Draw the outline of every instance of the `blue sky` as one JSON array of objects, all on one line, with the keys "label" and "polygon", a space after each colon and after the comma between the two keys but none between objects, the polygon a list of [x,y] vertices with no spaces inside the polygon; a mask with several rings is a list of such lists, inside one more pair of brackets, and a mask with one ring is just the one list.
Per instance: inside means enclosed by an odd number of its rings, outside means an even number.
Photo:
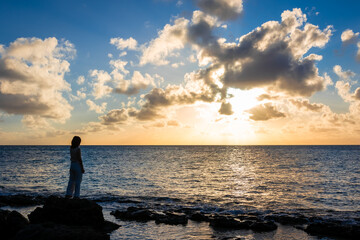
[{"label": "blue sky", "polygon": [[[241,1],[217,0],[180,1],[176,0],[142,0],[136,1],[124,0],[120,1],[1,1],[0,6],[2,13],[0,17],[0,44],[3,50],[2,59],[5,67],[0,76],[2,83],[0,111],[0,133],[3,137],[0,144],[61,144],[76,133],[86,136],[90,144],[271,144],[274,131],[278,137],[276,144],[358,144],[360,129],[357,124],[358,102],[356,93],[360,71],[357,59],[360,27],[360,1],[270,1],[248,0]],[[207,21],[211,28],[211,38],[201,40],[225,39],[226,43],[241,44],[241,38],[270,21],[282,22],[282,14],[287,10],[303,22],[295,28],[303,31],[306,24],[312,24],[326,39],[308,40],[311,46],[298,61],[303,64],[301,60],[312,53],[323,57],[310,65],[318,69],[313,73],[313,79],[307,78],[302,92],[294,90],[294,86],[276,72],[277,79],[262,80],[255,76],[257,83],[242,83],[248,79],[226,81],[227,63],[219,63],[220,56],[209,56],[209,63],[201,65],[200,52],[209,54],[211,47],[191,41],[189,32],[186,41],[183,35],[177,39],[170,34],[163,43],[168,52],[156,51],[163,56],[156,61],[144,60],[146,51],[154,57],[155,47],[150,52],[152,44],[160,38],[166,27],[176,26],[182,20],[184,29],[198,24],[193,20],[196,13],[202,13],[198,21]],[[45,59],[52,58],[46,67],[40,64],[38,68],[57,68],[60,63],[70,65],[51,76],[57,83],[47,90],[52,94],[45,96],[44,82],[36,81],[37,86],[29,85],[26,79],[9,78],[4,72],[11,67],[6,65],[6,58],[12,59],[11,44],[29,47],[20,54],[19,63],[36,64],[27,53],[35,41],[44,48],[57,44],[52,52],[40,56]],[[219,64],[225,68],[225,74],[219,76],[218,84],[229,93],[224,97],[219,89],[211,101],[201,96],[212,85],[204,79],[199,91],[199,97],[181,102],[180,90],[187,96],[198,87],[185,83],[194,81],[194,75],[204,69],[214,72],[224,70]],[[167,102],[152,106],[149,99],[157,90],[165,91],[169,85],[176,86],[177,92],[169,89],[164,98]],[[236,16],[230,19],[219,17],[215,9],[225,7],[233,7]],[[136,47],[122,46],[110,43],[111,39],[130,40],[136,41]],[[24,87],[39,87],[39,94],[15,90]],[[322,81],[318,90],[305,89],[307,85],[316,81]],[[345,30],[352,30],[353,35],[349,41],[340,39]],[[101,82],[100,71],[108,74],[111,79]],[[105,93],[96,95],[94,90],[99,83]],[[111,61],[125,64],[125,70],[111,65]],[[246,66],[246,61],[239,64],[234,60],[230,68]],[[261,101],[256,101],[262,93],[273,96]],[[308,134],[319,131],[319,139],[310,138]],[[295,8],[300,9],[305,18],[296,13]],[[115,69],[119,73],[118,78],[111,72]],[[77,83],[79,77],[84,79],[84,83]],[[212,8],[208,7],[214,2],[219,4]],[[143,117],[141,110],[150,114]],[[56,54],[60,47],[63,55]],[[221,49],[231,48],[224,44]],[[239,76],[245,77],[244,73],[238,72]],[[7,103],[16,97],[13,104]],[[343,132],[339,141],[338,132]],[[249,101],[249,105],[243,106],[245,101]],[[20,68],[13,70],[23,73]],[[304,115],[309,122],[304,123]],[[172,136],[182,135],[177,139]]]}]

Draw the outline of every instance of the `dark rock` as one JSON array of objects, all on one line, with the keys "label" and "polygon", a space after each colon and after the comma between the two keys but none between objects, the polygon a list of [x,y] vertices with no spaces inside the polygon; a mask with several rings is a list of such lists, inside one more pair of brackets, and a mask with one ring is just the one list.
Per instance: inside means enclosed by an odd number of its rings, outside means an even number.
[{"label": "dark rock", "polygon": [[43,204],[45,202],[45,198],[41,196],[35,196],[37,197],[20,194],[19,195],[1,196],[0,197],[0,205],[5,206],[31,206]]},{"label": "dark rock", "polygon": [[255,223],[251,224],[250,229],[257,232],[266,232],[273,231],[277,229],[277,225],[273,222],[269,221],[264,221],[266,222],[253,222]]},{"label": "dark rock", "polygon": [[93,228],[84,226],[69,226],[57,224],[49,223],[44,223],[42,224],[32,224],[22,230],[18,232],[14,239],[17,240],[75,240],[73,239],[80,240],[108,240],[111,238],[107,234],[102,232],[96,231]]},{"label": "dark rock", "polygon": [[274,221],[280,223],[284,225],[301,225],[306,224],[310,221],[307,218],[301,215],[295,215],[297,216],[285,214],[278,214],[276,215],[270,215],[265,217],[265,219]]},{"label": "dark rock", "polygon": [[135,221],[145,222],[148,221],[155,220],[156,223],[175,224],[187,224],[188,220],[187,216],[183,213],[171,212],[166,212],[166,213],[150,209],[134,207],[130,207],[126,209],[128,210],[122,211],[118,210],[111,212],[111,215],[115,216],[117,219]]},{"label": "dark rock", "polygon": [[29,224],[27,219],[19,213],[16,211],[14,211],[0,210],[0,231],[2,238],[7,239],[12,238],[19,231],[24,228]]},{"label": "dark rock", "polygon": [[104,226],[105,226],[105,222],[102,211],[102,207],[96,203],[92,201],[84,199],[68,199],[56,197],[49,197],[42,208],[38,207],[31,213],[28,216],[31,224],[50,222],[71,226],[89,226],[97,229],[102,231]]},{"label": "dark rock", "polygon": [[184,225],[188,223],[188,219],[186,215],[187,214],[181,213],[171,212],[167,212],[165,215],[159,214],[155,216],[155,223],[159,224],[160,223],[168,224],[173,225],[183,224]]},{"label": "dark rock", "polygon": [[305,230],[308,233],[312,235],[322,236],[339,237],[353,239],[360,239],[360,226],[358,225],[342,224],[331,222],[315,222],[317,223],[313,223],[309,224]]},{"label": "dark rock", "polygon": [[235,217],[231,216],[215,216],[211,218],[210,219],[210,226],[214,227],[215,228],[221,228],[240,229],[249,229],[253,222],[251,221],[243,221]]},{"label": "dark rock", "polygon": [[118,219],[125,220],[131,220],[140,221],[147,222],[145,221],[155,220],[155,217],[156,213],[148,209],[134,207],[130,207],[126,209],[128,210],[122,211],[117,210],[110,213],[110,214],[114,216]]},{"label": "dark rock", "polygon": [[204,214],[200,212],[196,212],[191,214],[190,214],[188,218],[191,220],[199,222],[204,222],[202,221],[208,222],[210,218],[209,219],[209,215]]}]

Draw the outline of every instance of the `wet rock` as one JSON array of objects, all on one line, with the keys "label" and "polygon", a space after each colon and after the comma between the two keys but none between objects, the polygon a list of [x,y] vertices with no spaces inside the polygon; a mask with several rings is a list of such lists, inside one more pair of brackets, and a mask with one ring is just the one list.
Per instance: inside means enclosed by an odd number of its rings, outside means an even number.
[{"label": "wet rock", "polygon": [[[50,222],[71,226],[88,226],[103,231],[107,224],[104,219],[102,211],[102,207],[96,203],[92,201],[84,199],[68,199],[56,197],[49,197],[42,208],[38,207],[31,213],[28,216],[31,224],[43,223]],[[116,228],[114,224],[113,227],[108,227],[105,229],[111,229]]]},{"label": "wet rock", "polygon": [[35,196],[31,196],[20,194],[19,195],[1,196],[0,197],[0,206],[31,206],[43,204],[45,201],[45,197],[39,196],[33,197]]},{"label": "wet rock", "polygon": [[257,232],[266,232],[273,231],[277,229],[277,225],[273,222],[269,221],[264,221],[266,222],[253,222],[255,223],[251,224],[250,229]]},{"label": "wet rock", "polygon": [[215,228],[221,228],[240,229],[249,229],[253,222],[249,221],[244,221],[232,216],[223,216],[219,215],[221,216],[214,216],[211,218],[210,219],[210,226],[214,227]]},{"label": "wet rock", "polygon": [[312,235],[320,236],[339,237],[353,239],[360,239],[360,225],[342,224],[331,222],[315,222],[317,223],[312,223],[307,226],[305,230],[308,233]]},{"label": "wet rock", "polygon": [[28,220],[18,212],[14,211],[0,210],[0,233],[1,239],[9,239],[13,237],[18,232],[29,224]]},{"label": "wet rock", "polygon": [[208,222],[210,220],[209,215],[201,213],[202,212],[197,212],[189,214],[189,217],[187,217],[191,220],[199,222],[204,222],[202,221]]},{"label": "wet rock", "polygon": [[282,214],[278,214],[276,215],[270,215],[265,217],[266,220],[272,220],[281,224],[286,225],[293,225],[291,226],[297,225],[301,225],[306,224],[310,221],[304,216],[300,215],[292,215]]},{"label": "wet rock", "polygon": [[144,222],[153,220],[157,219],[155,217],[156,214],[161,214],[152,211],[148,209],[134,207],[130,207],[126,209],[128,210],[122,211],[117,210],[110,213],[110,214],[114,216],[118,219],[125,220],[129,220],[142,221]]},{"label": "wet rock", "polygon": [[18,232],[14,239],[17,240],[67,240],[108,240],[111,238],[107,234],[102,232],[96,231],[93,228],[85,226],[69,226],[57,224],[49,223],[43,223],[41,224],[32,224],[22,230]]},{"label": "wet rock", "polygon": [[153,220],[157,223],[162,223],[175,225],[178,224],[187,224],[188,220],[187,216],[183,213],[173,212],[166,212],[166,213],[150,209],[134,207],[130,207],[126,209],[128,210],[123,211],[117,210],[110,213],[110,214],[114,216],[118,219],[125,220],[145,222]]},{"label": "wet rock", "polygon": [[155,223],[159,224],[160,223],[168,224],[172,225],[176,225],[180,224],[184,225],[188,223],[188,219],[186,215],[187,214],[182,213],[170,212],[165,213],[167,214],[161,215],[160,214],[155,216]]}]

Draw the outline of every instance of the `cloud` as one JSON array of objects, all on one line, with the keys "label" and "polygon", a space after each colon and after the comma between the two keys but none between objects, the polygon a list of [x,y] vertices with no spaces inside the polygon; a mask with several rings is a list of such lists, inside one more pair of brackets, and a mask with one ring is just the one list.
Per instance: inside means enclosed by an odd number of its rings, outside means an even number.
[{"label": "cloud", "polygon": [[175,127],[180,126],[180,123],[176,120],[171,120],[167,121],[167,126],[171,126]]},{"label": "cloud", "polygon": [[32,115],[24,115],[22,121],[23,124],[27,127],[33,129],[47,129],[51,128],[50,125],[47,120],[41,117]]},{"label": "cloud", "polygon": [[351,78],[355,76],[355,73],[349,70],[345,71],[342,71],[342,67],[339,65],[335,65],[333,68],[334,73],[340,78],[345,80],[349,80]]},{"label": "cloud", "polygon": [[360,61],[360,42],[358,42],[357,45],[358,49],[356,57],[357,61]]},{"label": "cloud", "polygon": [[217,17],[222,20],[233,20],[237,18],[242,13],[243,9],[243,1],[241,0],[196,0],[196,2],[201,9],[206,13]]},{"label": "cloud", "polygon": [[89,107],[90,112],[91,111],[95,111],[97,113],[103,113],[106,109],[107,103],[102,103],[101,105],[97,105],[92,101],[89,99],[86,102],[86,103]]},{"label": "cloud", "polygon": [[77,80],[77,84],[80,85],[82,85],[85,81],[85,77],[83,76],[79,76]]},{"label": "cloud", "polygon": [[341,35],[341,39],[343,43],[347,44],[354,43],[357,39],[359,35],[359,33],[354,33],[353,30],[349,29],[345,30]]},{"label": "cloud", "polygon": [[109,73],[103,70],[91,70],[90,72],[90,76],[93,78],[92,87],[93,85],[93,90],[92,95],[96,98],[94,99],[99,99],[109,95],[113,90],[111,86],[105,85],[113,80]]},{"label": "cloud", "polygon": [[2,46],[1,50],[0,67],[0,109],[10,114],[29,115],[34,115],[44,118],[50,118],[57,121],[63,122],[71,116],[71,111],[73,108],[62,95],[63,92],[70,91],[70,84],[64,80],[65,74],[70,71],[68,59],[73,59],[76,52],[74,45],[67,41],[59,41],[55,38],[47,38],[43,40],[38,38],[19,38],[6,47]]},{"label": "cloud", "polygon": [[147,74],[146,73],[144,77],[139,71],[134,71],[133,75],[131,79],[132,80],[124,80],[120,81],[114,91],[117,93],[121,94],[132,95],[138,94],[141,89],[145,89],[149,86],[155,86],[154,78]]},{"label": "cloud", "polygon": [[126,76],[130,73],[125,67],[128,62],[120,59],[116,60],[110,60],[109,63],[112,69],[110,73],[106,71],[102,70],[91,70],[90,75],[93,79],[92,85],[93,87],[93,91],[92,93],[96,100],[107,96],[111,93],[116,93],[129,95],[133,95],[138,94],[141,89],[145,89],[150,86],[155,86],[155,80],[160,80],[161,82],[161,77],[155,73],[154,77],[148,74],[142,74],[138,71],[134,71],[131,79],[126,81]]},{"label": "cloud", "polygon": [[250,119],[254,120],[255,121],[265,121],[276,118],[282,118],[287,116],[283,113],[279,111],[270,103],[268,103],[264,104],[258,105],[253,108],[249,110],[246,111],[251,114]]},{"label": "cloud", "polygon": [[230,103],[222,102],[219,112],[220,114],[227,115],[231,115],[235,112],[232,111],[232,105]]},{"label": "cloud", "polygon": [[77,93],[77,97],[81,99],[85,99],[86,97],[86,93],[82,91],[85,91],[82,89],[80,90],[78,90]]},{"label": "cloud", "polygon": [[186,31],[189,20],[183,18],[179,18],[175,20],[173,25],[168,24],[158,33],[158,37],[150,42],[148,46],[143,48],[142,55],[140,58],[140,65],[144,65],[150,63],[156,65],[165,65],[169,64],[169,60],[166,59],[170,56],[173,56],[173,52],[183,48],[186,37]]},{"label": "cloud", "polygon": [[355,98],[353,99],[360,100],[360,88],[357,88],[354,93],[353,97]]},{"label": "cloud", "polygon": [[290,95],[310,96],[316,92],[324,89],[328,83],[327,79],[319,75],[315,62],[318,58],[308,58],[303,56],[313,47],[323,47],[328,42],[331,35],[331,26],[322,31],[312,24],[306,24],[303,29],[300,28],[306,20],[306,17],[299,8],[292,11],[284,11],[282,14],[282,19],[281,23],[274,21],[267,22],[253,31],[245,35],[240,38],[239,44],[229,44],[213,40],[201,50],[200,57],[200,61],[205,58],[210,59],[211,64],[204,73],[209,82],[214,82],[214,73],[219,72],[224,72],[217,77],[222,81],[225,87],[239,88],[244,90],[259,87],[267,88],[269,90],[286,93]]},{"label": "cloud", "polygon": [[310,103],[309,100],[298,100],[290,99],[289,101],[299,109],[303,109],[315,112],[319,112],[324,109],[325,105],[317,103]]},{"label": "cloud", "polygon": [[107,125],[121,124],[125,123],[129,116],[128,113],[129,112],[125,109],[114,109],[110,111],[105,115],[98,118],[100,119],[102,124]]},{"label": "cloud", "polygon": [[261,95],[257,97],[258,102],[259,101],[268,100],[277,100],[281,97],[274,95],[276,96],[273,96],[269,94],[261,94]]},{"label": "cloud", "polygon": [[137,50],[137,41],[131,37],[127,39],[119,38],[111,38],[110,40],[110,44],[115,45],[117,49],[122,50],[126,49],[133,50]]}]

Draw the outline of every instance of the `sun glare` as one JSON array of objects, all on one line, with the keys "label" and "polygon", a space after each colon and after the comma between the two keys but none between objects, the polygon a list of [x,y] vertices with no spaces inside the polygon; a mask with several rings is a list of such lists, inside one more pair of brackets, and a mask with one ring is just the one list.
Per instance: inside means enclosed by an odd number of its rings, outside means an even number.
[{"label": "sun glare", "polygon": [[231,103],[233,110],[236,114],[240,114],[246,110],[247,110],[256,106],[259,102],[256,97],[266,92],[264,90],[259,88],[248,90],[244,90],[229,88],[228,93],[234,96],[228,101]]}]

